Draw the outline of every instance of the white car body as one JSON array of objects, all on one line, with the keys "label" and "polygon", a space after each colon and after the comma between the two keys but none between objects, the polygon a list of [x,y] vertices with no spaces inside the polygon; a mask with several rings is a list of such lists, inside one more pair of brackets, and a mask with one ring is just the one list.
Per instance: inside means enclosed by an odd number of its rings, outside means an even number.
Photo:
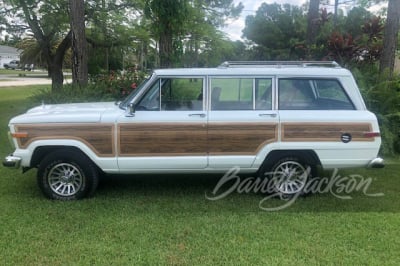
[{"label": "white car body", "polygon": [[[82,152],[105,173],[208,173],[224,172],[235,166],[248,173],[257,172],[266,160],[273,159],[272,154],[288,153],[307,154],[305,160],[311,159],[325,169],[355,167],[383,167],[383,160],[377,157],[381,142],[378,123],[375,115],[367,110],[359,90],[350,72],[334,63],[306,63],[298,62],[251,65],[226,64],[216,68],[178,69],[155,70],[152,76],[127,100],[118,105],[113,103],[92,103],[49,105],[38,106],[19,116],[12,118],[9,124],[12,140],[16,148],[6,161],[8,166],[37,167],[41,160],[35,151],[48,147],[47,153],[56,147],[73,147]],[[158,109],[151,111],[138,109],[152,89],[160,94],[158,101],[163,101],[162,87],[170,81],[169,91],[170,95],[174,79],[191,82],[200,88],[198,106],[191,110],[169,110],[160,103]],[[343,105],[335,100],[325,101],[332,106],[322,105],[309,107],[306,99],[299,103],[292,99],[294,106],[283,108],[281,87],[293,84],[310,86],[308,90],[316,91],[318,83],[338,87],[347,103]],[[239,94],[238,103],[242,104],[240,97],[248,98],[246,110],[226,110],[233,101],[217,110],[213,106],[213,84],[246,84],[246,96],[240,96],[242,88],[234,88]],[[268,101],[260,100],[266,107],[257,107],[261,91],[270,91]],[[261,84],[269,84],[269,88],[261,88]],[[196,101],[191,101],[189,106],[194,106]],[[259,86],[260,93],[255,92]]]},{"label": "white car body", "polygon": [[4,63],[3,65],[5,69],[17,69],[21,67],[20,65],[20,61],[18,60],[13,60],[8,63]]}]

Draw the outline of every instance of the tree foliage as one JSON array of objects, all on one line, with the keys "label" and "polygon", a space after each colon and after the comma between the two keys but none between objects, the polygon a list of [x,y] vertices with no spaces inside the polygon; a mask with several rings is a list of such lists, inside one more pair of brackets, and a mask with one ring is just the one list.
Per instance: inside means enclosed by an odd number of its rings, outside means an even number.
[{"label": "tree foliage", "polygon": [[171,67],[174,62],[174,58],[176,58],[176,53],[179,52],[179,45],[183,36],[185,27],[185,23],[188,19],[187,17],[189,6],[188,0],[146,0],[145,12],[146,16],[151,20],[153,31],[158,41],[160,56],[160,67]]},{"label": "tree foliage", "polygon": [[348,65],[352,63],[372,64],[379,60],[382,51],[383,23],[381,17],[372,17],[365,21],[363,25],[360,26],[360,31],[352,35],[349,30],[343,33],[336,31],[332,33],[328,39],[327,47],[328,49],[328,58],[335,60],[344,65]]},{"label": "tree foliage", "polygon": [[315,45],[317,35],[319,20],[319,8],[320,0],[310,0],[307,19],[307,28],[306,41],[307,47],[310,47],[311,45]]},{"label": "tree foliage", "polygon": [[[128,47],[132,46],[135,39],[145,39],[144,35],[139,36],[138,32],[141,27],[138,17],[143,9],[143,5],[142,1],[131,1],[117,2],[109,0],[92,0],[86,2],[86,32],[87,40],[90,44],[89,51],[89,72],[95,74],[99,73],[103,70],[107,72],[111,69],[122,68],[121,62],[122,56],[122,51]],[[143,31],[148,35],[148,31]]]},{"label": "tree foliage", "polygon": [[257,58],[264,60],[284,60],[297,58],[300,59],[302,55],[297,53],[296,46],[300,44],[304,44],[306,18],[304,10],[300,7],[290,5],[269,4],[263,3],[257,11],[255,15],[247,16],[245,27],[243,31],[243,36],[252,41],[256,45],[254,49],[257,51]]},{"label": "tree foliage", "polygon": [[[15,8],[11,10],[15,16],[28,25],[41,50],[42,54],[45,59],[49,74],[52,79],[52,88],[57,89],[61,87],[63,83],[63,77],[62,68],[64,56],[71,43],[71,33],[68,26],[69,24],[68,18],[65,13],[67,9],[67,3],[64,1],[52,0],[54,1],[24,0],[11,0],[6,2]],[[54,44],[58,42],[58,46],[54,50]],[[53,22],[57,20],[57,24]]]},{"label": "tree foliage", "polygon": [[[89,63],[89,73],[96,74],[138,65],[143,68],[186,66],[215,66],[225,60],[299,60],[308,59],[312,60],[329,59],[337,60],[345,65],[371,63],[377,62],[382,53],[384,18],[376,17],[364,8],[367,2],[346,12],[338,12],[335,25],[333,15],[323,6],[327,1],[312,0],[309,5],[298,6],[263,3],[255,14],[247,17],[243,35],[245,41],[233,42],[227,39],[220,29],[229,19],[237,17],[243,8],[243,4],[234,4],[233,0],[128,0],[121,1],[101,0],[85,1],[85,32],[88,43]],[[28,27],[36,41],[28,40],[21,42],[20,46],[25,48],[32,43],[32,52],[24,51],[23,58],[30,58],[46,65],[53,76],[53,69],[62,69],[54,66],[56,60],[58,66],[63,66],[62,59],[71,59],[68,54],[70,26],[67,2],[56,0],[39,1],[35,0],[6,0],[4,6],[0,8],[0,14],[13,14],[16,19],[6,27],[10,29],[17,27],[21,30]],[[62,79],[56,79],[59,85]],[[317,9],[320,1],[321,8]],[[62,71],[55,71],[59,75]]]},{"label": "tree foliage", "polygon": [[185,51],[186,55],[186,59],[192,58],[190,65],[199,65],[199,60],[198,55],[212,42],[213,38],[219,38],[221,41],[221,35],[218,31],[217,28],[223,25],[228,18],[237,17],[243,8],[241,3],[235,6],[232,0],[155,0],[147,0],[145,7],[145,14],[151,23],[151,28],[154,35],[158,42],[159,55],[161,68],[179,64]]}]

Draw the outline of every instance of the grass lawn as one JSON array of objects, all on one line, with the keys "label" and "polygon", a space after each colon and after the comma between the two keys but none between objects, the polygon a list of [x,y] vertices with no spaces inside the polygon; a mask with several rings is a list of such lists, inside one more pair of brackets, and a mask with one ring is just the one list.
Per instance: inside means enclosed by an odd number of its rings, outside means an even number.
[{"label": "grass lawn", "polygon": [[[0,75],[4,75],[8,77],[22,78],[49,78],[47,70],[42,69],[33,71],[29,71],[6,69],[0,69]],[[68,70],[64,70],[64,78],[70,78],[72,77],[72,73],[67,69]],[[0,82],[3,80],[4,82],[5,80],[1,79]]]},{"label": "grass lawn", "polygon": [[[286,209],[274,212],[263,211],[258,207],[263,195],[234,193],[218,201],[207,200],[205,196],[210,195],[221,176],[154,176],[108,177],[103,179],[94,197],[86,200],[71,202],[49,201],[42,196],[36,184],[34,169],[24,174],[17,170],[0,167],[0,257],[3,265],[223,265],[314,265],[318,264],[363,265],[400,265],[400,161],[392,158],[384,169],[363,169],[340,171],[341,176],[359,175],[372,178],[367,194],[384,193],[377,197],[366,196],[361,190],[341,195],[353,197],[346,200],[335,197],[330,193],[312,195],[299,199]],[[30,104],[26,97],[38,88],[0,88],[0,156],[4,157],[11,150],[6,135],[9,118],[24,111]],[[269,208],[283,203],[277,199],[270,199],[265,203]]]},{"label": "grass lawn", "polygon": [[14,75],[18,76],[20,74],[24,74],[28,76],[34,74],[42,74],[46,75],[47,73],[46,71],[42,70],[36,71],[38,70],[32,71],[24,71],[19,69],[15,70],[9,69],[0,69],[0,75],[3,74],[10,75]]}]

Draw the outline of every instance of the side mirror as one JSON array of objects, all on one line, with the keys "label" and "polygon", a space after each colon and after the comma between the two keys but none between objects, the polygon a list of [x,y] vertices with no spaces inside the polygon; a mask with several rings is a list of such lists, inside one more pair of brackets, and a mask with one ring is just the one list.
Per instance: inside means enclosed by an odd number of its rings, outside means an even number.
[{"label": "side mirror", "polygon": [[126,114],[127,117],[133,117],[135,116],[136,106],[134,103],[130,103],[128,106]]}]

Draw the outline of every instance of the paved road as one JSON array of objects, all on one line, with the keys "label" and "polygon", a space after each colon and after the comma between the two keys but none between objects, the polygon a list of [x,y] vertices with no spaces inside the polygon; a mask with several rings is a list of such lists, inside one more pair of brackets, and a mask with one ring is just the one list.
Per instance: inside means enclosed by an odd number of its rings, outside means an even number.
[{"label": "paved road", "polygon": [[51,84],[51,80],[45,79],[31,78],[33,79],[27,79],[23,78],[25,79],[12,80],[2,81],[0,79],[0,87],[20,86],[33,85]]}]

